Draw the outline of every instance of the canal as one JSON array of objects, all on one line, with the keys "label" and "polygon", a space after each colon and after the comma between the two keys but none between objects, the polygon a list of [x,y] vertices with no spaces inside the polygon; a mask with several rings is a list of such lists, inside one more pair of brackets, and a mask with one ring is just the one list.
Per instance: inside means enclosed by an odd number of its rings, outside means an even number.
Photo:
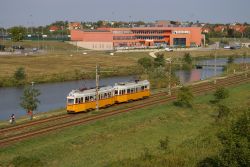
[{"label": "canal", "polygon": [[[39,97],[40,102],[39,107],[35,113],[40,112],[44,112],[60,108],[64,108],[65,106],[66,97],[71,90],[85,87],[89,88],[91,87],[95,87],[95,80],[86,80],[74,81],[58,83],[35,84],[35,88],[39,89],[41,93]],[[19,87],[15,88],[0,88],[0,93],[1,97],[0,104],[0,120],[7,120],[11,114],[15,114],[17,118],[26,114],[26,112],[20,106],[20,98],[23,93],[23,87]],[[175,73],[180,79],[181,83],[193,82],[194,81],[203,80],[207,78],[212,77],[215,75],[221,75],[223,71],[223,67],[217,67],[216,74],[213,67],[205,67],[201,69],[193,69],[189,71],[180,70]],[[106,86],[107,85],[114,85],[114,83],[120,82],[131,81],[135,79],[134,76],[126,76],[124,77],[118,77],[102,78],[100,81],[100,85]],[[214,64],[214,59],[209,59],[205,60],[201,60],[197,63],[202,64]],[[237,63],[250,62],[250,58],[242,59],[244,58],[237,58],[234,60],[236,64]],[[227,64],[227,58],[218,58],[215,64]]]}]

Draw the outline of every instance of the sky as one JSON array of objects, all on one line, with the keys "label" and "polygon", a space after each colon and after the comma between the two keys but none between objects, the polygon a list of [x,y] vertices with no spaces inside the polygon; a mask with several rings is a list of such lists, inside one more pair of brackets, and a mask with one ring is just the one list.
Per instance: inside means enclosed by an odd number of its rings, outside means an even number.
[{"label": "sky", "polygon": [[139,21],[139,20],[148,22],[158,20],[194,21],[195,23],[198,19],[200,22],[219,23],[250,22],[250,12],[249,8],[250,4],[250,0],[0,0],[0,27],[8,27],[21,25],[24,26],[30,26],[47,25],[55,21],[95,21],[102,20],[125,21]]}]

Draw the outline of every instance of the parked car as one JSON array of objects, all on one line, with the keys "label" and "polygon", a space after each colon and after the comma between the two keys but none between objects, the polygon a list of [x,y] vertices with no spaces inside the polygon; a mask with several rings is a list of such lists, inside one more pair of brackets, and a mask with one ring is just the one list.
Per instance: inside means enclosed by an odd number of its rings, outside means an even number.
[{"label": "parked car", "polygon": [[17,49],[22,50],[24,49],[24,47],[19,45],[17,46],[13,45],[15,46],[12,46],[13,49]]},{"label": "parked car", "polygon": [[229,46],[224,46],[224,49],[231,49],[231,47]]},{"label": "parked car", "polygon": [[34,52],[37,52],[38,50],[38,48],[32,48],[33,53]]},{"label": "parked car", "polygon": [[173,49],[171,48],[165,48],[165,51],[169,52],[173,52]]}]

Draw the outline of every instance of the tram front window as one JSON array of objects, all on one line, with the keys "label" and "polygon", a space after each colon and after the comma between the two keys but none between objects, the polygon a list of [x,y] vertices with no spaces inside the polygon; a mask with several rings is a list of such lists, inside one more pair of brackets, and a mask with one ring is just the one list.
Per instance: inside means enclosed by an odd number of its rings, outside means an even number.
[{"label": "tram front window", "polygon": [[74,99],[68,99],[67,103],[70,104],[74,104]]}]

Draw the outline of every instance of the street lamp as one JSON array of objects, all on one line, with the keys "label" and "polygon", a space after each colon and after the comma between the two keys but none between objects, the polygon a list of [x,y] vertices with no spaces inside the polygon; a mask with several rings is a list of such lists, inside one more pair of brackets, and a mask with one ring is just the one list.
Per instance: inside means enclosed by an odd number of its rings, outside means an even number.
[{"label": "street lamp", "polygon": [[96,111],[99,111],[99,67],[97,63],[96,66]]}]

